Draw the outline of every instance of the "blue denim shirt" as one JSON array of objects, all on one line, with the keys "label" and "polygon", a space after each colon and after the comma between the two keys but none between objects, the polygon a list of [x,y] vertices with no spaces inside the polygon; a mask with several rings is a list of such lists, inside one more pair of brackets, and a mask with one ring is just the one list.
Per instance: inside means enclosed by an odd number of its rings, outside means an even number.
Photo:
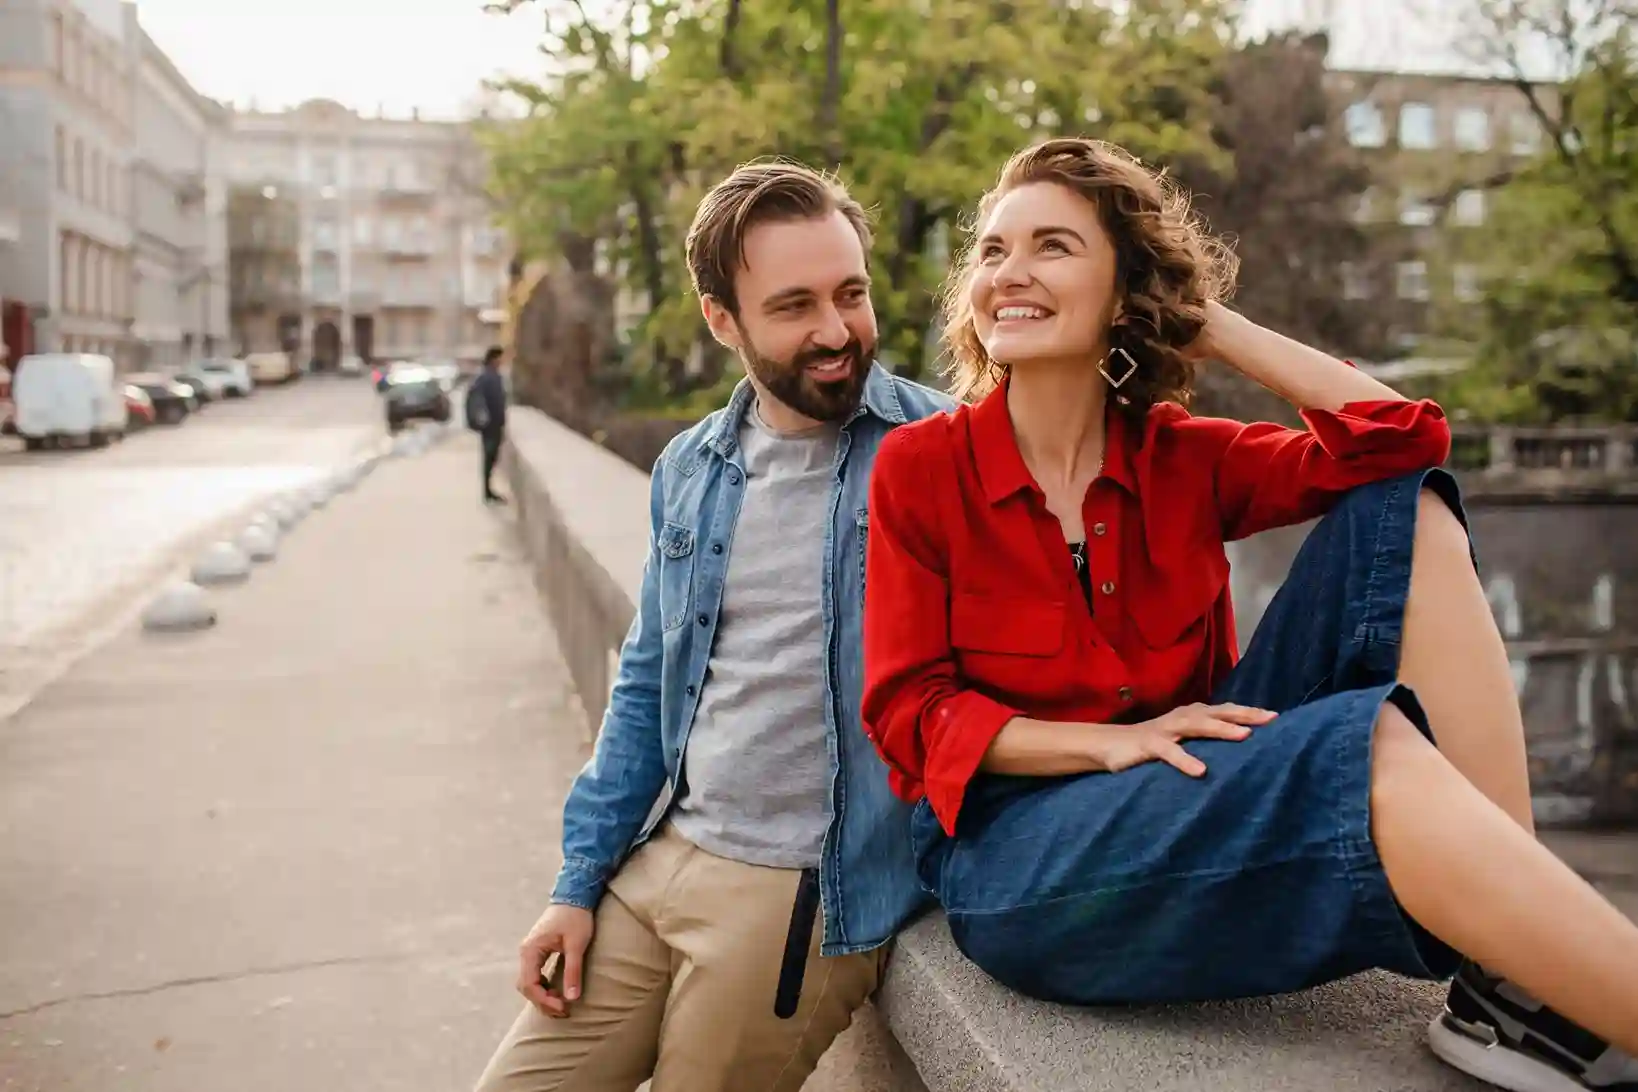
[{"label": "blue denim shirt", "polygon": [[[593,909],[623,861],[663,819],[684,774],[680,767],[709,661],[745,477],[737,432],[755,392],[742,380],[728,405],[671,441],[655,465],[651,481],[650,541],[636,614],[621,649],[619,667],[592,758],[577,776],[564,806],[564,858],[551,901]],[[955,407],[949,396],[894,376],[876,364],[867,379],[861,406],[843,427],[837,450],[822,588],[832,812],[820,866],[825,955],[871,950],[888,940],[927,898],[916,875],[909,833],[909,809],[890,792],[885,768],[861,726],[863,598],[869,474],[880,440],[895,426]]]}]

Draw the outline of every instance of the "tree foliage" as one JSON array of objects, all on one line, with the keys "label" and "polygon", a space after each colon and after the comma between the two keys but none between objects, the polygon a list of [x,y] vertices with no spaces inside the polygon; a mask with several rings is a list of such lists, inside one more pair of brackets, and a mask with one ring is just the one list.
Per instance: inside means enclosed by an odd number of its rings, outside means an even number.
[{"label": "tree foliage", "polygon": [[1500,69],[1539,132],[1539,150],[1488,180],[1495,186],[1480,255],[1484,264],[1483,299],[1465,327],[1478,351],[1475,369],[1455,382],[1450,393],[1484,415],[1527,420],[1590,418],[1638,421],[1638,12],[1625,0],[1476,0],[1467,38],[1478,59]]},{"label": "tree foliage", "polygon": [[486,134],[497,206],[523,253],[561,260],[575,270],[612,269],[646,315],[632,340],[632,367],[667,399],[718,379],[707,349],[705,374],[689,374],[683,363],[703,347],[703,333],[682,261],[682,239],[700,195],[735,165],[758,156],[783,155],[838,171],[876,217],[875,282],[884,358],[906,374],[921,374],[931,362],[934,298],[972,207],[1008,155],[1037,138],[1066,133],[1101,136],[1157,163],[1189,159],[1215,171],[1227,167],[1214,141],[1213,79],[1230,45],[1238,0],[877,0],[793,0],[777,5],[728,0],[623,0],[595,5],[557,0],[510,0],[506,7],[534,6],[546,19],[542,48],[553,77],[507,87],[530,106],[526,118],[494,125]]}]

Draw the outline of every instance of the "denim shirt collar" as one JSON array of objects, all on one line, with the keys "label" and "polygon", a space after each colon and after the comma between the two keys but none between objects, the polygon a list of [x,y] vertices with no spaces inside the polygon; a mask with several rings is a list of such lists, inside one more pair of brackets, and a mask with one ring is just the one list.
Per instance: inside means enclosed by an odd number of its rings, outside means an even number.
[{"label": "denim shirt collar", "polygon": [[[908,420],[890,373],[881,364],[873,362],[869,371],[860,404],[844,424],[844,428],[867,413],[893,425],[905,424]],[[737,445],[739,431],[756,391],[748,378],[743,378],[735,386],[731,399],[716,428],[707,441],[708,447],[726,459]]]}]

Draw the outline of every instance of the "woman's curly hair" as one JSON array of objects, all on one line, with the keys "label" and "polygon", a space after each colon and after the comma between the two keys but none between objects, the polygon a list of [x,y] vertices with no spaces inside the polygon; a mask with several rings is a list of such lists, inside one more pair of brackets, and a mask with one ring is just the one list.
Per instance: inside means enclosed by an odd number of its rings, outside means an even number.
[{"label": "woman's curly hair", "polygon": [[[1227,245],[1210,234],[1191,210],[1188,195],[1172,181],[1114,145],[1092,139],[1062,138],[1043,142],[1016,153],[1002,169],[996,184],[980,201],[974,226],[974,239],[952,273],[944,293],[944,341],[950,358],[945,372],[957,397],[971,401],[982,397],[1004,381],[1009,367],[989,357],[976,333],[968,288],[979,264],[976,231],[1002,196],[1019,186],[1052,181],[1092,202],[1116,253],[1116,285],[1123,305],[1110,336],[1111,349],[1124,349],[1137,364],[1136,373],[1119,388],[1118,405],[1140,416],[1162,400],[1187,404],[1194,386],[1194,365],[1180,353],[1203,329],[1207,301],[1226,299],[1234,284],[1239,262]],[[1122,361],[1109,366],[1118,375]]]}]

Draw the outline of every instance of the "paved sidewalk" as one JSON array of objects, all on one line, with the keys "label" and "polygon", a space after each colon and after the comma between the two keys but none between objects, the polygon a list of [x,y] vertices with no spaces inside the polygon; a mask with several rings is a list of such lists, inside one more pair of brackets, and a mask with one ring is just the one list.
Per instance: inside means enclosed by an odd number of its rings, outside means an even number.
[{"label": "paved sidewalk", "polygon": [[216,593],[222,620],[212,632],[157,639],[132,629],[81,662],[0,729],[0,1089],[12,1090],[428,1090],[467,1089],[517,1009],[511,985],[515,941],[539,913],[557,863],[562,790],[582,759],[580,715],[506,516],[478,503],[477,451],[464,435],[420,457],[389,461],[285,537],[279,559],[241,587]]}]

